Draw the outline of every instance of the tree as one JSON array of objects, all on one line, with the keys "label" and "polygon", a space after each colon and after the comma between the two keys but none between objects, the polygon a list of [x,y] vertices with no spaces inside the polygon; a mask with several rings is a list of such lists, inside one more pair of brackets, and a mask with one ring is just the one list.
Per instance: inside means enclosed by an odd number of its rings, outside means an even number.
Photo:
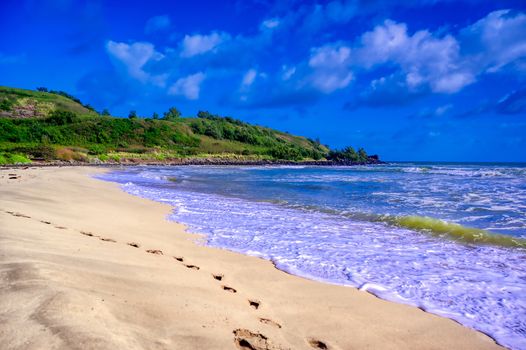
[{"label": "tree", "polygon": [[87,109],[91,111],[96,112],[96,110],[89,104],[84,104],[83,106]]},{"label": "tree", "polygon": [[363,148],[360,148],[358,151],[358,156],[360,161],[362,162],[366,162],[368,158],[368,156],[366,152]]},{"label": "tree", "polygon": [[37,87],[37,91],[44,92],[48,92],[48,89],[45,87]]},{"label": "tree", "polygon": [[197,116],[199,118],[210,119],[211,116],[212,118],[212,114],[210,112],[206,111],[198,111]]},{"label": "tree", "polygon": [[110,116],[110,113],[108,109],[103,109],[101,113],[101,115],[106,116]]},{"label": "tree", "polygon": [[175,107],[170,107],[168,111],[164,113],[163,118],[165,120],[170,120],[172,121],[177,119],[181,117],[181,112]]},{"label": "tree", "polygon": [[156,112],[154,112],[152,116],[152,118],[156,120],[159,119],[159,114]]},{"label": "tree", "polygon": [[131,119],[135,119],[137,118],[137,114],[135,110],[131,110],[129,113],[128,118]]},{"label": "tree", "polygon": [[360,147],[359,153],[356,152],[353,147],[349,146],[341,150],[331,150],[327,156],[327,160],[332,160],[337,162],[341,162],[362,163],[367,161],[367,156],[364,149]]}]

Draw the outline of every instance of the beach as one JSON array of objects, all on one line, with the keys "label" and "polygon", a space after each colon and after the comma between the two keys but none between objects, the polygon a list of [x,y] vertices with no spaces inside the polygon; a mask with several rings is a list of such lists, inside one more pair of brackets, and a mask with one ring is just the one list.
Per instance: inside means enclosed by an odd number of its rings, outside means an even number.
[{"label": "beach", "polygon": [[295,276],[276,269],[270,261],[204,245],[201,236],[185,232],[185,226],[165,219],[172,211],[171,206],[127,194],[115,183],[101,181],[91,177],[108,170],[94,167],[48,167],[50,168],[0,169],[0,347],[7,349],[236,349],[495,349],[500,348],[490,337],[451,320],[425,312],[416,307],[383,300],[355,288],[322,283]]}]

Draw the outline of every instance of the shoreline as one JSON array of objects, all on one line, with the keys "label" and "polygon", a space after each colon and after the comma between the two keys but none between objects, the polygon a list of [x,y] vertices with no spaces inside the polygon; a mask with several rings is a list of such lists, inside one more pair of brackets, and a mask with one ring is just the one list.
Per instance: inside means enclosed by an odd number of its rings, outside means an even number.
[{"label": "shoreline", "polygon": [[[424,312],[415,307],[389,302],[354,288],[317,282],[290,274],[274,267],[271,261],[194,243],[201,236],[186,231],[186,226],[164,219],[171,211],[171,206],[127,194],[116,185],[89,177],[103,169],[96,167],[49,167],[33,169],[16,169],[19,178],[9,180],[6,169],[0,169],[0,221],[0,263],[3,282],[10,286],[0,294],[0,319],[0,344],[12,346],[22,339],[31,342],[33,338],[59,345],[83,343],[87,347],[107,348],[125,345],[129,348],[166,348],[177,344],[181,348],[233,348],[245,343],[271,349],[300,348],[339,349],[373,347],[400,349],[439,348],[492,349],[500,348],[489,336],[465,327],[455,321]],[[28,317],[17,322],[8,317],[11,304],[23,301],[26,294],[34,299],[56,291],[60,304],[78,311],[95,307],[99,311],[96,315],[79,313],[73,318],[54,304],[56,296],[37,306],[23,304]],[[118,329],[117,337],[91,323],[95,318]],[[149,299],[142,300],[129,288],[147,290]],[[188,299],[186,303],[171,299],[171,294]],[[51,331],[59,323],[63,337]],[[179,331],[181,318],[191,324]],[[108,296],[112,294],[130,301],[125,303]],[[162,344],[157,343],[156,337],[164,336]],[[88,277],[78,276],[79,270],[87,273]],[[104,305],[96,298],[105,295]],[[135,242],[139,243],[139,249],[128,245]],[[36,327],[51,330],[31,331]],[[132,321],[131,311],[139,317]],[[32,317],[37,309],[40,317]],[[83,332],[73,326],[80,324]],[[85,265],[86,259],[95,266]],[[192,312],[185,311],[191,305]]]},{"label": "shoreline", "polygon": [[40,167],[60,167],[75,166],[98,167],[140,166],[179,166],[200,165],[211,166],[209,165],[226,166],[241,166],[245,165],[252,166],[280,166],[284,165],[297,166],[316,166],[325,167],[348,166],[371,165],[384,165],[390,163],[379,160],[372,160],[364,163],[326,160],[324,161],[299,161],[277,160],[252,160],[232,159],[210,158],[191,158],[187,159],[178,159],[167,161],[153,161],[137,159],[129,159],[123,162],[113,163],[109,162],[93,163],[78,161],[35,161],[31,163],[23,164],[12,164],[0,165],[0,169],[13,168]]}]

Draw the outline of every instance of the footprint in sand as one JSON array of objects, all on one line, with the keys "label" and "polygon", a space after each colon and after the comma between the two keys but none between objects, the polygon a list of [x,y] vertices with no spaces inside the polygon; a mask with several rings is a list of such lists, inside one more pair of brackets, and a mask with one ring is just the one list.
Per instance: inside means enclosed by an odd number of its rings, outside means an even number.
[{"label": "footprint in sand", "polygon": [[80,231],[81,234],[84,235],[91,237],[94,237],[95,235],[93,233],[84,231]]},{"label": "footprint in sand", "polygon": [[237,290],[231,287],[224,285],[222,285],[221,288],[226,291],[233,293],[237,293]]},{"label": "footprint in sand", "polygon": [[126,244],[135,248],[139,248],[140,246],[140,244],[134,242],[130,242]]},{"label": "footprint in sand", "polygon": [[222,281],[224,277],[224,275],[222,274],[212,274],[212,275],[215,280]]},{"label": "footprint in sand", "polygon": [[63,230],[67,229],[67,227],[61,226],[55,226],[55,228]]},{"label": "footprint in sand", "polygon": [[185,264],[184,266],[190,269],[198,270],[201,268],[197,266],[196,265],[186,264]]},{"label": "footprint in sand", "polygon": [[16,217],[31,218],[30,216],[25,215],[21,213],[10,211],[6,211],[6,213],[11,214],[11,215]]},{"label": "footprint in sand", "polygon": [[233,331],[234,335],[234,342],[238,349],[248,350],[246,349],[255,350],[281,350],[285,348],[278,346],[274,345],[267,337],[260,333],[252,332],[246,329],[237,329]]},{"label": "footprint in sand", "polygon": [[161,250],[155,249],[149,249],[145,251],[148,253],[158,255],[163,255],[163,252]]},{"label": "footprint in sand", "polygon": [[45,224],[49,225],[52,223],[50,221],[40,220],[40,222]]},{"label": "footprint in sand", "polygon": [[328,345],[325,343],[319,340],[312,338],[311,338],[307,340],[307,341],[312,348],[316,349],[320,349],[325,350],[329,349]]},{"label": "footprint in sand", "polygon": [[282,326],[278,323],[270,319],[266,318],[259,318],[259,321],[264,324],[265,324],[278,328],[282,328]]},{"label": "footprint in sand", "polygon": [[182,257],[173,256],[174,259],[180,262],[183,262],[184,260],[184,258]]},{"label": "footprint in sand", "polygon": [[114,242],[115,244],[116,240],[109,238],[102,238],[101,236],[100,240],[107,242]]},{"label": "footprint in sand", "polygon": [[256,310],[260,307],[261,303],[260,301],[256,300],[248,300],[250,306]]}]

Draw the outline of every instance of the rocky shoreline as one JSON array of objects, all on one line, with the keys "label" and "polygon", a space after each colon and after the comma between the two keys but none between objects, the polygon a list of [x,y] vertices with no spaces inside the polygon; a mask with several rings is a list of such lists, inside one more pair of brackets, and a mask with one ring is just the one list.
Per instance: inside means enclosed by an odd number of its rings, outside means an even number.
[{"label": "rocky shoreline", "polygon": [[33,167],[73,166],[98,166],[102,167],[109,166],[136,166],[140,165],[147,166],[176,166],[199,165],[238,166],[242,165],[259,166],[278,166],[282,165],[289,166],[345,166],[370,165],[387,164],[374,156],[370,156],[366,162],[339,161],[329,160],[296,161],[280,160],[254,160],[232,159],[206,158],[200,158],[176,159],[161,161],[157,161],[137,159],[128,159],[118,162],[100,162],[64,161],[35,161],[29,164],[13,164],[0,166],[0,168],[10,168],[14,167],[18,168]]}]

